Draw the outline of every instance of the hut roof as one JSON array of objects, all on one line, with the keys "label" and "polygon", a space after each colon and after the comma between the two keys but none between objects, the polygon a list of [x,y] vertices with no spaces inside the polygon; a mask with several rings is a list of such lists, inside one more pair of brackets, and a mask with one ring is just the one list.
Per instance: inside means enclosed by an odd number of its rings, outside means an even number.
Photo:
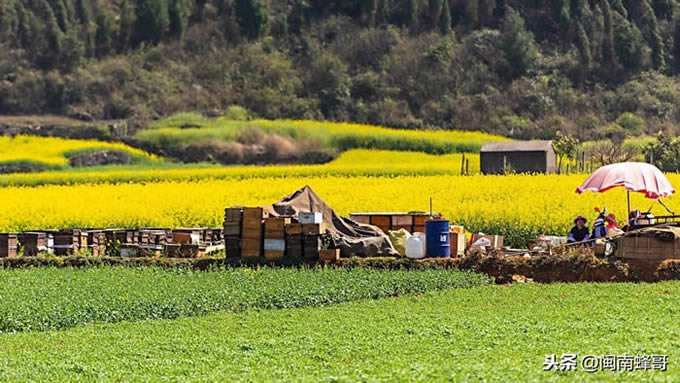
[{"label": "hut roof", "polygon": [[520,141],[498,142],[491,142],[486,144],[482,147],[481,152],[539,152],[553,150],[552,141]]}]

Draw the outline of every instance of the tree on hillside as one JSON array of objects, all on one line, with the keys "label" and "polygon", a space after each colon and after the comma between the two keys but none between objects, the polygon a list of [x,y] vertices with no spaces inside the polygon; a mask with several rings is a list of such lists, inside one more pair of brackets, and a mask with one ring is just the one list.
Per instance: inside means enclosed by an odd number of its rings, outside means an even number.
[{"label": "tree on hillside", "polygon": [[158,43],[168,33],[170,24],[168,9],[168,4],[167,0],[137,0],[135,11],[136,18],[133,38],[133,42],[136,46],[143,42],[147,42]]},{"label": "tree on hillside", "polygon": [[122,0],[120,8],[120,13],[118,31],[118,51],[123,52],[127,50],[133,36],[136,20],[135,9],[132,0]]},{"label": "tree on hillside", "polygon": [[673,52],[674,62],[673,69],[676,74],[680,73],[680,16],[675,19],[674,31]]},{"label": "tree on hillside", "polygon": [[268,30],[269,4],[268,0],[235,0],[235,10],[238,21],[244,34],[250,38],[255,39],[265,34]]},{"label": "tree on hillside", "polygon": [[169,5],[168,9],[169,15],[169,31],[172,36],[182,37],[187,29],[188,21],[191,11],[191,0],[169,0]]},{"label": "tree on hillside", "polygon": [[518,12],[511,8],[508,8],[504,19],[501,26],[501,49],[504,54],[504,69],[501,74],[508,80],[512,80],[525,74],[528,69],[532,66],[537,57],[538,53],[532,33],[526,30],[524,20]]},{"label": "tree on hillside", "polygon": [[445,35],[451,32],[451,25],[452,21],[450,8],[449,7],[448,0],[444,0],[439,22],[440,32]]}]

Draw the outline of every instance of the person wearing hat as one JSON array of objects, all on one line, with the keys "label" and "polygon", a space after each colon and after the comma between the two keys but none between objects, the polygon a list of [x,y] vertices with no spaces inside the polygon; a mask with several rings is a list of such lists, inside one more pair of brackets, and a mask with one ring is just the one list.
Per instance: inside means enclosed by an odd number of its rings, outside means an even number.
[{"label": "person wearing hat", "polygon": [[616,216],[613,214],[608,214],[605,218],[605,220],[607,224],[606,226],[608,230],[614,229],[614,228],[618,229],[620,228],[616,220]]},{"label": "person wearing hat", "polygon": [[586,241],[590,238],[590,230],[584,225],[587,223],[587,219],[579,214],[574,220],[575,225],[571,230],[568,236],[567,243],[572,243]]}]

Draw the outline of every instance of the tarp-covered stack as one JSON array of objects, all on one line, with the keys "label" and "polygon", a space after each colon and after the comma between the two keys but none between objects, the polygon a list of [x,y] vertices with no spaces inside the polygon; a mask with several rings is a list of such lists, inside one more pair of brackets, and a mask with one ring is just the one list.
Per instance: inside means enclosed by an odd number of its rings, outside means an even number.
[{"label": "tarp-covered stack", "polygon": [[[393,256],[398,255],[387,236],[375,226],[360,224],[348,218],[341,217],[314,192],[308,185],[273,205],[264,207],[266,212],[273,216],[289,216],[297,218],[300,212],[319,212],[322,216],[322,222],[329,232],[332,243],[332,247],[341,249],[342,257],[360,256],[358,257]],[[315,247],[317,243],[311,243],[310,248]]]}]

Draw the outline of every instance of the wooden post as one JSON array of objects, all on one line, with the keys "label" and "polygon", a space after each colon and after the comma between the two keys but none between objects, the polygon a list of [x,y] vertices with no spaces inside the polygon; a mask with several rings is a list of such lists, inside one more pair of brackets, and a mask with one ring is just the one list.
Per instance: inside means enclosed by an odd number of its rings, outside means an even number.
[{"label": "wooden post", "polygon": [[464,173],[464,169],[466,158],[465,160],[465,156],[464,152],[462,156],[461,169],[461,175],[465,174]]},{"label": "wooden post", "polygon": [[504,154],[503,159],[503,174],[506,175],[507,171],[507,158]]},{"label": "wooden post", "polygon": [[466,175],[469,175],[469,159],[466,159],[465,171]]}]

